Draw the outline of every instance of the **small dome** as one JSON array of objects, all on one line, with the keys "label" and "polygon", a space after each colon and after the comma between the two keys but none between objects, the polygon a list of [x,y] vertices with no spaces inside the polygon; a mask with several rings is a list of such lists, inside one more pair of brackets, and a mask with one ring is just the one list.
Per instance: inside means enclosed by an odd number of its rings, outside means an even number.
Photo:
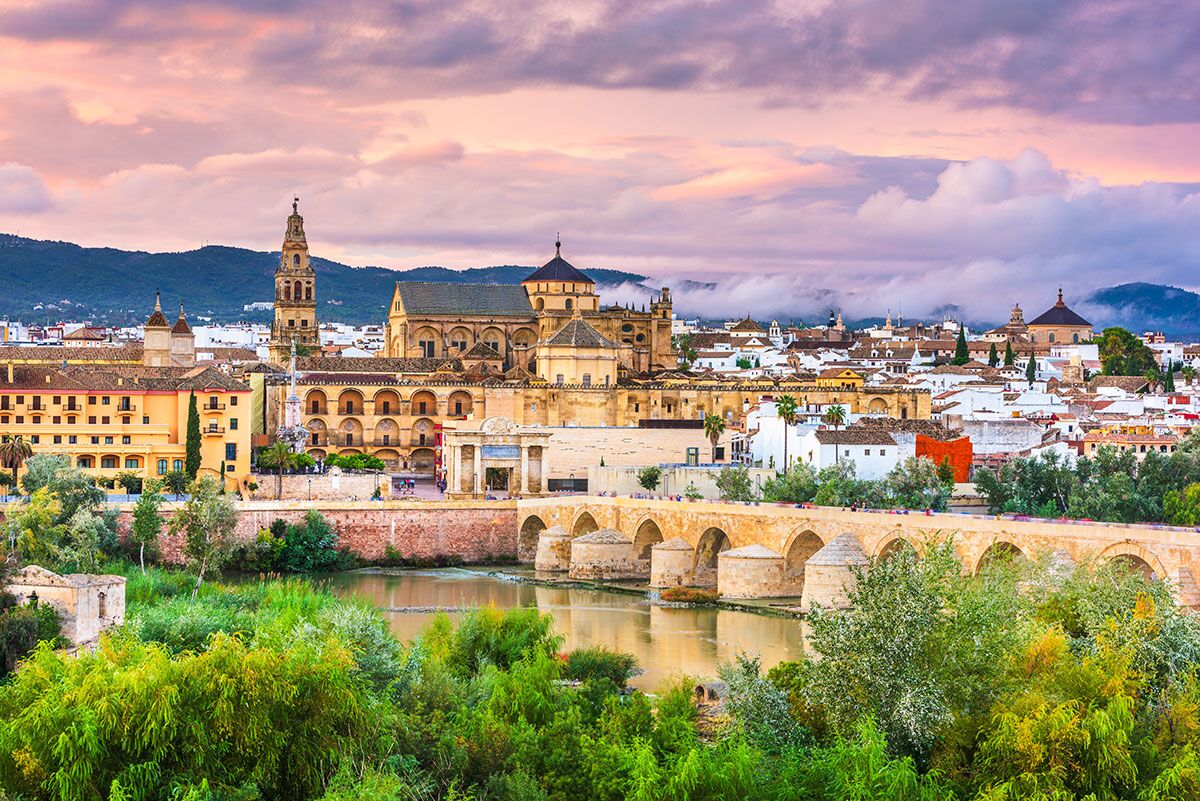
[{"label": "small dome", "polygon": [[719,559],[726,558],[749,559],[783,559],[781,554],[760,544],[752,544],[738,548],[724,551],[719,554]]},{"label": "small dome", "polygon": [[846,566],[851,565],[865,565],[870,562],[856,536],[847,532],[833,538],[830,542],[820,549],[807,560],[806,565]]},{"label": "small dome", "polygon": [[563,525],[557,524],[542,531],[539,536],[546,538],[569,538],[569,534]]},{"label": "small dome", "polygon": [[680,537],[673,538],[656,544],[652,546],[652,550],[657,551],[689,551],[693,550],[691,545],[687,541]]},{"label": "small dome", "polygon": [[632,544],[632,539],[612,528],[604,528],[578,537],[573,540],[573,543],[590,544]]}]

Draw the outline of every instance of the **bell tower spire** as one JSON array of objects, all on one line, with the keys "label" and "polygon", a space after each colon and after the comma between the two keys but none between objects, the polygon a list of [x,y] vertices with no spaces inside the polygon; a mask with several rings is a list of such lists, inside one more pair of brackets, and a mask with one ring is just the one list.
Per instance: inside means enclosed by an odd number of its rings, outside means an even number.
[{"label": "bell tower spire", "polygon": [[293,212],[288,217],[281,252],[281,258],[275,274],[274,316],[269,347],[269,358],[273,363],[281,365],[288,362],[293,343],[303,350],[312,351],[319,348],[319,335],[315,313],[316,301],[315,272],[311,264],[302,217],[298,212],[299,196],[293,196]]}]

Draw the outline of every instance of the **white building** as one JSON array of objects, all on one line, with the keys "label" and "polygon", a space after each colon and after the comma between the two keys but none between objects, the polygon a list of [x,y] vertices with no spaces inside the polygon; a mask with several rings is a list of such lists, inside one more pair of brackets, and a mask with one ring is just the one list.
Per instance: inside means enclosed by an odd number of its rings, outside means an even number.
[{"label": "white building", "polygon": [[801,442],[801,461],[812,466],[817,471],[841,461],[853,461],[857,478],[877,480],[883,478],[903,460],[914,455],[914,446],[901,446],[889,432],[866,429],[815,429],[806,433]]}]

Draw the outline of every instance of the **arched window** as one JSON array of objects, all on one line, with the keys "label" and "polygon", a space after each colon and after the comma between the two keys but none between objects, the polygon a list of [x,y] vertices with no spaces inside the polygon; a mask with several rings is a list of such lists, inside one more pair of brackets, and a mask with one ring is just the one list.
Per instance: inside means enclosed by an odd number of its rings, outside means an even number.
[{"label": "arched window", "polygon": [[305,289],[305,300],[312,300],[312,284],[306,284]]},{"label": "arched window", "polygon": [[296,281],[294,284],[294,296],[296,300],[300,300],[302,297],[302,285],[300,281]]},{"label": "arched window", "polygon": [[571,311],[573,307],[573,303],[571,299],[568,298],[565,302],[565,308],[567,311]]},{"label": "arched window", "polygon": [[541,311],[545,309],[544,308],[545,303],[544,299],[539,297],[536,302],[536,307],[537,311]]},{"label": "arched window", "polygon": [[294,253],[292,259],[292,264],[295,268],[300,266],[300,256],[298,253]]},{"label": "arched window", "polygon": [[285,282],[284,287],[284,300],[291,300],[291,285]]},{"label": "arched window", "polygon": [[1055,334],[1054,332],[1050,332],[1048,335],[1048,342],[1052,344],[1055,343],[1056,339]]},{"label": "arched window", "polygon": [[1074,344],[1078,344],[1080,340],[1079,338],[1079,334],[1078,333],[1074,333],[1072,337],[1072,341]]}]

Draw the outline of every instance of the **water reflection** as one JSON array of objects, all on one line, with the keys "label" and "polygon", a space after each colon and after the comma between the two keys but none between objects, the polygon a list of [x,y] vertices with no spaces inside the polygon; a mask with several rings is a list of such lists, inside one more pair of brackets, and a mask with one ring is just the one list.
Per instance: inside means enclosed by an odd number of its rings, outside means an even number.
[{"label": "water reflection", "polygon": [[424,571],[404,571],[393,574],[345,573],[329,577],[334,591],[363,598],[382,609],[397,637],[404,641],[413,639],[432,619],[436,608],[466,608],[493,604],[499,607],[534,606],[554,617],[556,632],[565,637],[565,649],[596,643],[634,654],[646,673],[632,683],[645,689],[655,689],[663,680],[679,674],[702,677],[715,677],[718,664],[732,660],[739,651],[760,656],[765,669],[783,660],[798,660],[802,655],[801,628],[798,620],[729,610],[665,608],[651,605],[641,596],[592,590],[535,586],[460,568]]}]

